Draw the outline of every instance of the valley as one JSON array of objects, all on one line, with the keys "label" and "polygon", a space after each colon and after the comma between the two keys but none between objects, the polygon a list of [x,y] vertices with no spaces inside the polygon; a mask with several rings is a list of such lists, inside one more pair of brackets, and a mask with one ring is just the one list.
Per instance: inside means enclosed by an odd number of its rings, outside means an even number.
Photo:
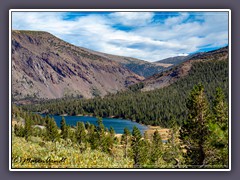
[{"label": "valley", "polygon": [[[172,57],[158,62],[149,62],[130,57],[111,55],[72,45],[46,32],[34,31],[12,31],[12,106],[13,168],[140,168],[191,168],[198,164],[202,164],[201,158],[197,156],[200,152],[203,144],[206,155],[206,168],[228,168],[228,113],[227,108],[229,96],[229,65],[228,46],[212,51],[199,53],[187,56]],[[188,155],[192,149],[188,142],[199,150],[195,153]],[[205,139],[201,139],[196,132],[201,132]],[[31,161],[22,162],[23,159],[30,159]],[[53,159],[47,163],[48,158]],[[203,123],[199,123],[199,117]],[[24,148],[20,148],[20,143]],[[62,158],[66,158],[63,162]]]}]

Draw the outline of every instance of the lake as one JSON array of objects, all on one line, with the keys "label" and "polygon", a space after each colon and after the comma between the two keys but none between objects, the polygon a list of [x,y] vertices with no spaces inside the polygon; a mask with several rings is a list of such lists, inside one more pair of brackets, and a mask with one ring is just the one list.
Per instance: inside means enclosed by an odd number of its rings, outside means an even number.
[{"label": "lake", "polygon": [[[126,127],[132,132],[133,127],[136,126],[141,131],[142,135],[146,129],[147,131],[148,127],[144,125],[142,125],[140,124],[129,120],[112,118],[103,118],[103,123],[106,128],[110,129],[111,125],[112,126],[117,134],[123,134],[124,130],[125,126]],[[86,123],[88,122],[92,124],[97,125],[97,118],[93,117],[85,116],[64,116],[66,123],[67,124],[71,126],[76,126],[77,122],[82,122]],[[60,127],[60,123],[62,118],[62,116],[50,115],[50,117],[53,117],[56,122],[58,127]],[[41,116],[45,116],[47,115],[43,115]]]}]

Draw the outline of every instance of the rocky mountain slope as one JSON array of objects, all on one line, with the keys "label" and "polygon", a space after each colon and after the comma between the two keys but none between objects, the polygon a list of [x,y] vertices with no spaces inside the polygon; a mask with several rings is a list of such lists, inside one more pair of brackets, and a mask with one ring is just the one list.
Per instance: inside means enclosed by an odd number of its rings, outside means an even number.
[{"label": "rocky mountain slope", "polygon": [[69,44],[46,32],[34,31],[12,31],[12,95],[14,100],[17,100],[25,98],[50,98],[48,99],[60,98],[66,96],[82,96],[88,98],[96,96],[103,96],[109,93],[114,93],[125,88],[129,85],[136,83],[144,79],[144,78],[136,74],[124,67],[122,65],[99,53],[92,53],[92,51]]},{"label": "rocky mountain slope", "polygon": [[168,67],[172,66],[172,64],[163,63],[159,63],[149,62],[133,58],[129,57],[122,57],[118,58],[111,58],[119,62],[125,67],[137,74],[141,76],[145,77],[145,78],[153,75],[164,71],[167,70]]},{"label": "rocky mountain slope", "polygon": [[224,47],[217,50],[207,52],[203,53],[198,53],[193,55],[187,60],[181,64],[172,68],[169,70],[162,73],[156,74],[148,78],[147,78],[142,82],[141,83],[143,88],[140,90],[144,91],[148,91],[165,87],[175,82],[179,79],[184,77],[188,75],[188,73],[191,69],[193,63],[196,63],[202,61],[216,60],[217,61],[224,60],[228,60],[228,47]]},{"label": "rocky mountain slope", "polygon": [[126,68],[135,73],[146,78],[147,77],[154,75],[154,74],[162,72],[166,70],[174,64],[167,63],[155,62],[150,62],[134,58],[130,57],[121,56],[104,53],[99,52],[87,49],[84,49],[87,51],[93,54],[98,55],[111,60],[115,61],[119,63]]}]

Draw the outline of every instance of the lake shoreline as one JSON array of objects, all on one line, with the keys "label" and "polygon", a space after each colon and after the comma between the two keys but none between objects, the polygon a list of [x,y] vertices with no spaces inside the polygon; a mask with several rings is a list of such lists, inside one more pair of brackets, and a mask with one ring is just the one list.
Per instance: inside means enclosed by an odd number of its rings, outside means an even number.
[{"label": "lake shoreline", "polygon": [[[128,128],[131,132],[134,126],[138,127],[142,134],[149,128],[147,125],[140,123],[137,122],[133,120],[129,119],[116,118],[116,116],[112,116],[110,117],[102,117],[104,126],[109,129],[110,129],[111,126],[115,130],[116,134],[121,134],[124,132],[124,128]],[[39,114],[44,117],[49,116],[53,118],[56,122],[59,128],[60,126],[60,122],[63,116],[68,125],[73,127],[76,126],[77,122],[82,122],[86,123],[88,122],[91,124],[97,125],[97,117],[90,115],[79,114],[72,116],[74,115],[69,116],[68,114],[54,115],[53,115],[45,113],[43,114]]]},{"label": "lake shoreline", "polygon": [[[62,117],[69,116],[73,116],[82,117],[80,116],[87,117],[92,117],[97,118],[97,116],[93,116],[92,114],[84,114],[70,115],[66,113],[64,114],[51,114],[39,112],[35,112],[33,113],[37,113],[41,115],[45,115],[58,116],[64,116]],[[99,117],[102,118],[115,119],[128,120],[134,122],[135,122],[144,126],[149,127],[147,126],[151,126],[153,125],[149,125],[137,122],[136,120],[130,119],[125,119],[120,117],[114,116],[102,116],[104,117]]]}]

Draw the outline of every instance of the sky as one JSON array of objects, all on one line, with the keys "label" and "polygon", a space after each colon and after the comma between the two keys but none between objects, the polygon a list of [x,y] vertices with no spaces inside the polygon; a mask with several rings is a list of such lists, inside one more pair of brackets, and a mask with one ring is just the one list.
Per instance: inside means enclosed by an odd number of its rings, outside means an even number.
[{"label": "sky", "polygon": [[12,30],[27,30],[46,31],[56,36],[61,39],[77,46],[84,47],[93,50],[116,55],[132,57],[152,62],[175,56],[193,54],[191,53],[213,50],[228,45],[228,12],[12,12]]}]

